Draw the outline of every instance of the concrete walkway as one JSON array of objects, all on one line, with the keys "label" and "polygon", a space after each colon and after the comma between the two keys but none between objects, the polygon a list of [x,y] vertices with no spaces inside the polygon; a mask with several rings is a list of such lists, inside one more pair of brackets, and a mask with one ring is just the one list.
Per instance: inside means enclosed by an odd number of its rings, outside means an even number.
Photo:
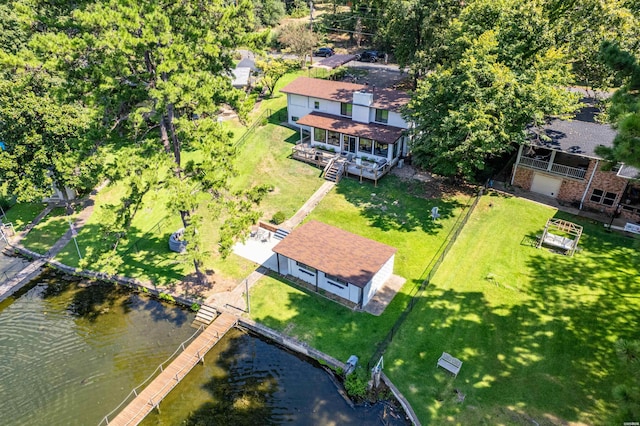
[{"label": "concrete walkway", "polygon": [[283,228],[292,229],[299,225],[302,221],[318,204],[328,193],[332,188],[336,185],[335,182],[325,181],[323,184],[307,201],[298,211],[293,217],[283,223],[282,226]]},{"label": "concrete walkway", "polygon": [[[239,243],[234,246],[234,253],[259,264],[260,266],[231,291],[215,293],[206,299],[205,304],[212,306],[218,310],[223,311],[234,312],[238,315],[247,311],[246,298],[246,291],[252,287],[261,278],[268,273],[269,269],[276,270],[275,259],[275,255],[271,249],[277,244],[278,240],[272,240],[265,242],[252,240],[248,240],[244,243]],[[300,224],[304,219],[319,203],[329,192],[335,186],[335,182],[326,181],[321,186],[293,216],[282,224],[282,228],[291,230]]]},{"label": "concrete walkway", "polygon": [[[11,279],[5,282],[0,285],[0,301],[6,299],[40,274],[42,267],[52,259],[70,242],[73,236],[70,228],[51,248],[43,257],[35,260],[27,265]],[[93,212],[95,203],[95,197],[100,190],[106,186],[109,182],[104,182],[90,193],[88,197],[80,201],[83,208],[77,215],[74,223],[74,227],[77,231],[84,225]],[[21,243],[22,239],[27,235],[29,231],[47,216],[54,208],[63,205],[59,203],[50,203],[25,229],[12,238],[10,242],[10,246],[17,249],[24,249]]]}]

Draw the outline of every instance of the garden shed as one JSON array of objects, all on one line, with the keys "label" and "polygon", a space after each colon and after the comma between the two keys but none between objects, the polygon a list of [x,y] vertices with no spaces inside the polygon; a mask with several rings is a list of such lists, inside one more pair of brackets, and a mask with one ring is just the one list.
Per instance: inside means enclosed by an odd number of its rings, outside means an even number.
[{"label": "garden shed", "polygon": [[396,248],[378,242],[317,221],[310,221],[295,229],[272,249],[277,254],[277,268],[279,273],[291,276],[310,284],[317,292],[323,290],[362,307],[368,303],[378,290],[391,276],[393,272]]}]

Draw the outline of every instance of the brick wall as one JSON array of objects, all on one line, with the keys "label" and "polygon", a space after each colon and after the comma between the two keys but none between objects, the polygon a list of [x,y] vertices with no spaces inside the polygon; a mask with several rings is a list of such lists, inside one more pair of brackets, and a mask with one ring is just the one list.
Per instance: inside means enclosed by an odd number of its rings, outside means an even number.
[{"label": "brick wall", "polygon": [[[584,207],[602,212],[611,213],[615,210],[617,203],[621,201],[621,197],[628,181],[626,179],[618,177],[614,171],[601,171],[602,163],[600,163],[585,198]],[[603,204],[589,201],[594,189],[598,189],[605,192],[616,193],[616,198],[612,206],[608,206]],[[587,175],[590,176],[590,170]]]},{"label": "brick wall", "polygon": [[[587,192],[584,202],[583,208],[608,213],[612,213],[621,197],[627,182],[625,179],[616,176],[615,172],[601,170],[602,162],[599,162],[597,170]],[[593,169],[596,165],[596,160],[591,160],[585,175],[585,180],[580,180],[567,178],[563,178],[557,198],[559,201],[570,204],[579,203],[583,196],[592,173]],[[514,185],[525,190],[530,190],[535,173],[545,173],[520,166],[518,166],[515,173],[514,181]],[[608,206],[601,203],[590,202],[590,198],[594,189],[598,189],[607,192],[617,193],[617,196],[613,206]]]},{"label": "brick wall", "polygon": [[521,188],[525,190],[530,190],[533,179],[534,171],[531,169],[520,166],[518,166],[516,170],[513,182],[513,185]]}]

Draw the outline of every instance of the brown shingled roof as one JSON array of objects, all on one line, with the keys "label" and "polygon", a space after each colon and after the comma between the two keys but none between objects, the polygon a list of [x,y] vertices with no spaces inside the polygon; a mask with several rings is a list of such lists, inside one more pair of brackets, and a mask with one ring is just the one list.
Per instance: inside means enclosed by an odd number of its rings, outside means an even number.
[{"label": "brown shingled roof", "polygon": [[313,112],[301,118],[296,122],[297,124],[335,131],[349,135],[372,139],[382,143],[391,144],[397,141],[402,135],[404,129],[396,127],[381,125],[373,123],[360,123],[347,118],[340,117],[324,113]]},{"label": "brown shingled roof", "polygon": [[311,221],[295,229],[274,247],[273,251],[282,255],[310,266],[331,275],[335,276],[359,287],[363,288],[392,256],[396,253],[397,249],[392,247],[317,221]]},{"label": "brown shingled roof", "polygon": [[281,92],[346,103],[353,103],[353,92],[358,91],[374,92],[372,107],[379,109],[398,111],[409,102],[410,98],[406,92],[384,88],[375,88],[372,86],[337,81],[318,79],[306,77],[300,77],[295,80],[283,88]]}]

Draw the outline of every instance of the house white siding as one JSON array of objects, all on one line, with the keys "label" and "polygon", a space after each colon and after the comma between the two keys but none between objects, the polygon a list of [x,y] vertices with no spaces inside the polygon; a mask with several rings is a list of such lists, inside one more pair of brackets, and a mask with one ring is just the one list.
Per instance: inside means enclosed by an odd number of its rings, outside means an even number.
[{"label": "house white siding", "polygon": [[288,270],[290,271],[290,275],[300,279],[313,285],[316,285],[316,277],[319,272],[312,273],[305,269],[298,266],[294,260],[288,259]]},{"label": "house white siding", "polygon": [[370,121],[370,108],[365,106],[357,105],[353,105],[352,114],[352,120],[355,121],[365,123],[369,123]]},{"label": "house white siding", "polygon": [[375,294],[380,287],[391,277],[393,271],[395,254],[385,263],[376,275],[362,289],[355,285],[338,281],[332,278],[321,271],[312,272],[305,268],[299,266],[295,260],[281,256],[281,273],[286,273],[310,284],[331,293],[356,304],[360,303],[361,293],[363,294],[362,299],[363,306],[367,304]]},{"label": "house white siding", "polygon": [[408,124],[407,123],[402,117],[400,113],[392,111],[389,111],[388,122],[387,124],[391,126],[398,127],[406,129],[408,128]]},{"label": "house white siding", "polygon": [[318,288],[323,289],[327,291],[345,299],[350,300],[356,303],[359,301],[357,300],[354,301],[350,299],[351,293],[351,287],[356,287],[351,284],[347,284],[338,282],[327,277],[325,273],[321,273],[319,277]]},{"label": "house white siding", "polygon": [[366,305],[369,301],[375,294],[380,287],[390,278],[393,272],[394,263],[395,255],[389,258],[389,259],[382,267],[374,276],[371,281],[363,290],[364,292],[363,305]]}]

